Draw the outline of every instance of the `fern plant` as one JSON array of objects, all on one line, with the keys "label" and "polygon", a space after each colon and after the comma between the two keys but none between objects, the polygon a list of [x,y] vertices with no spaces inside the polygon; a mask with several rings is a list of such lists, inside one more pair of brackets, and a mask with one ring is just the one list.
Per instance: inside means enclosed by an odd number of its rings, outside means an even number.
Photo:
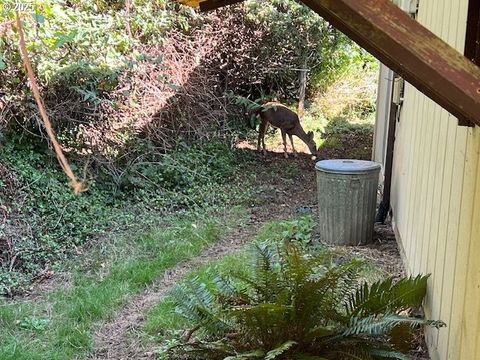
[{"label": "fern plant", "polygon": [[196,278],[178,286],[173,295],[178,313],[188,319],[194,325],[181,344],[172,349],[176,357],[180,351],[189,358],[206,359],[306,359],[316,360],[369,359],[409,359],[403,354],[401,345],[407,343],[413,329],[422,326],[443,327],[443,322],[411,317],[406,314],[408,309],[420,306],[426,291],[427,276],[419,276],[394,282],[391,278],[371,284],[362,283],[360,276],[362,264],[359,260],[343,260],[330,251],[325,250],[313,255],[307,253],[294,244],[276,245],[269,244],[255,244],[252,266],[243,271],[233,270],[227,274],[217,275],[214,288],[208,288]]}]

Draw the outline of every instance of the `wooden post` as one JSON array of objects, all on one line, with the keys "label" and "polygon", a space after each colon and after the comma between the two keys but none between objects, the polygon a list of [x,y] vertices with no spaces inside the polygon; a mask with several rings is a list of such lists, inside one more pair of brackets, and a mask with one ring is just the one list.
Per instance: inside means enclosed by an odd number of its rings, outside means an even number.
[{"label": "wooden post", "polygon": [[303,117],[305,112],[305,99],[306,95],[307,77],[307,71],[308,73],[307,65],[307,61],[305,58],[302,69],[300,69],[299,78],[299,84],[300,82],[299,90],[298,113],[300,120],[304,118]]}]

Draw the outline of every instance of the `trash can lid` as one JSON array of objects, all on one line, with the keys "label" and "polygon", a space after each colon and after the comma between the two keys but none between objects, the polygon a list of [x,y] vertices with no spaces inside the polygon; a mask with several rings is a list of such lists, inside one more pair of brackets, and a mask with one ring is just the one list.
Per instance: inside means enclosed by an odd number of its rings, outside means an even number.
[{"label": "trash can lid", "polygon": [[317,170],[334,173],[347,174],[365,173],[377,171],[381,168],[381,165],[372,161],[359,160],[349,159],[335,159],[331,160],[323,160],[316,163],[315,169]]}]

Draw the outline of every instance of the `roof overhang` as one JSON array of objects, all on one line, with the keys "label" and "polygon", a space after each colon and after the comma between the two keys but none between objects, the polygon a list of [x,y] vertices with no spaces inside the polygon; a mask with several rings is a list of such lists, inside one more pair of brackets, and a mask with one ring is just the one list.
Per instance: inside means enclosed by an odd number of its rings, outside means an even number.
[{"label": "roof overhang", "polygon": [[[383,63],[395,71],[422,92],[458,118],[463,125],[474,123],[480,126],[480,68],[474,64],[460,53],[404,12],[389,0],[302,0],[302,2],[375,56]],[[194,6],[198,6],[204,11],[239,2],[243,0],[179,0],[180,2]]]}]

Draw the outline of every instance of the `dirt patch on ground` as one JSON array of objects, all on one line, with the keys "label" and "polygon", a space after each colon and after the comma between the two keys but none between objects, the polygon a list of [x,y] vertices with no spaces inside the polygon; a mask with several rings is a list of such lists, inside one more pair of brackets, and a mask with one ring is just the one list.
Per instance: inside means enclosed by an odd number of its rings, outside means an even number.
[{"label": "dirt patch on ground", "polygon": [[390,224],[375,224],[373,238],[373,242],[369,244],[361,246],[357,246],[343,247],[343,249],[352,255],[366,259],[371,264],[380,269],[386,276],[392,276],[396,279],[400,279],[406,275],[403,264],[395,238],[395,236]]}]

